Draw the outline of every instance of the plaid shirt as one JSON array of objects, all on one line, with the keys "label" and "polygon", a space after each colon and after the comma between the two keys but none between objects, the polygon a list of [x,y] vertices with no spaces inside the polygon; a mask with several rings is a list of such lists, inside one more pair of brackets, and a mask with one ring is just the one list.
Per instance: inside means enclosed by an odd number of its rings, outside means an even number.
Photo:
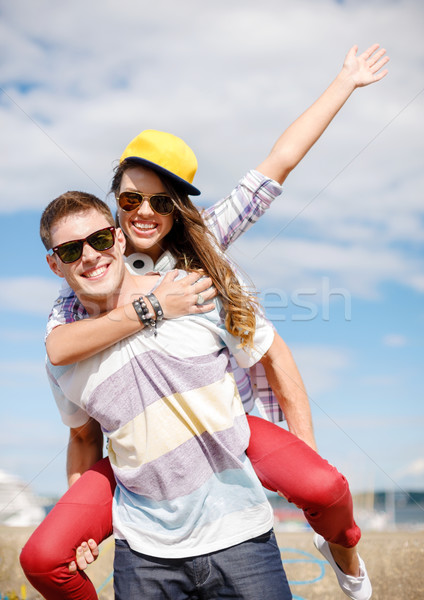
[{"label": "plaid shirt", "polygon": [[[282,186],[256,171],[251,170],[242,178],[237,186],[229,196],[219,201],[202,213],[205,223],[215,236],[223,251],[258,220],[270,206],[273,200],[282,193]],[[239,390],[246,412],[250,412],[255,404],[261,416],[273,422],[283,421],[284,416],[266,378],[264,369],[261,363],[256,364],[248,370],[241,369],[233,359],[232,365]],[[77,321],[88,316],[84,308],[69,285],[64,284],[49,316],[46,331],[46,338],[56,326]],[[158,260],[154,267],[155,271],[166,271],[174,268],[172,255],[166,251]]]}]

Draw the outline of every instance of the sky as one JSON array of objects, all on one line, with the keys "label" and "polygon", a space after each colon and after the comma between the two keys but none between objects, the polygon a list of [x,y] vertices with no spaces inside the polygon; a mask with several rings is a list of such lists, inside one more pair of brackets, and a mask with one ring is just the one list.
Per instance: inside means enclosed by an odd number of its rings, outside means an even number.
[{"label": "sky", "polygon": [[346,475],[354,492],[371,489],[424,489],[423,331],[424,327],[424,40],[424,6],[421,0],[298,0],[294,2],[241,0],[204,2],[198,0],[114,1],[0,0],[0,213],[4,257],[0,267],[1,349],[0,469],[19,476],[39,494],[56,495],[66,491],[65,465],[68,430],[61,422],[44,373],[44,329],[60,282],[48,269],[38,231],[40,213],[49,201],[69,189],[82,189],[106,199],[114,165],[130,139],[146,128],[168,131],[182,137],[194,150],[200,164],[194,183],[203,192],[197,202],[205,207],[229,193],[249,168],[254,168],[265,158],[279,135],[320,95],[338,73],[349,48],[357,43],[361,52],[377,41],[390,55],[389,75],[379,83],[355,91],[324,135],[286,180],[283,192],[263,218],[231,249],[231,256],[251,278],[272,321],[293,352],[309,394],[320,453]]}]

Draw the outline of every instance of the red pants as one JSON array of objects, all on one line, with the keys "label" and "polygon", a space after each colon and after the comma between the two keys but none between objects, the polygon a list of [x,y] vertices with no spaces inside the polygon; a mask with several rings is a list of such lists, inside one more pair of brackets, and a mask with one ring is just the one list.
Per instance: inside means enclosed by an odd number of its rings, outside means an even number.
[{"label": "red pants", "polygon": [[[23,549],[20,557],[21,565],[30,583],[48,600],[97,600],[97,594],[89,578],[81,571],[70,573],[67,565],[75,558],[76,548],[84,541],[93,538],[98,544],[112,533],[112,500],[115,482],[109,460],[105,457],[84,474],[64,495],[32,535]],[[286,430],[260,418],[248,416],[251,436],[247,454],[262,484],[268,489],[281,492],[287,499],[302,509],[310,525],[328,541],[347,547],[356,546],[361,534],[353,519],[352,500],[346,479],[333,467],[303,442]]]}]

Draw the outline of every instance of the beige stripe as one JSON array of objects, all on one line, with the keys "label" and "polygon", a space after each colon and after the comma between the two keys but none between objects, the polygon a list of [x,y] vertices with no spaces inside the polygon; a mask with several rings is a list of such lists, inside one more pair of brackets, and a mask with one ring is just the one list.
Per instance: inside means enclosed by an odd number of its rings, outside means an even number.
[{"label": "beige stripe", "polygon": [[[148,463],[173,450],[193,437],[207,432],[211,434],[231,428],[235,418],[245,413],[232,373],[226,373],[225,377],[219,382],[200,388],[166,397],[147,407],[145,411],[115,432],[109,435],[109,457],[112,464],[120,468],[137,468],[144,464]],[[148,441],[145,431],[149,431]]]}]

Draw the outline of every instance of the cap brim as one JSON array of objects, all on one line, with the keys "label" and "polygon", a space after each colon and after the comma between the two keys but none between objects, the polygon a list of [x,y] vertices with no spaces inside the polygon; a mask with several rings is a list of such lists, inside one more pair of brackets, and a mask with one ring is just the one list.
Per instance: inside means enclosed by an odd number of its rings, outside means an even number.
[{"label": "cap brim", "polygon": [[163,175],[170,179],[175,184],[176,188],[181,189],[189,195],[197,196],[201,194],[200,190],[185,180],[164,168],[152,162],[142,158],[135,156],[127,156],[122,162],[129,160],[133,161],[141,165],[153,170],[158,173]]}]

